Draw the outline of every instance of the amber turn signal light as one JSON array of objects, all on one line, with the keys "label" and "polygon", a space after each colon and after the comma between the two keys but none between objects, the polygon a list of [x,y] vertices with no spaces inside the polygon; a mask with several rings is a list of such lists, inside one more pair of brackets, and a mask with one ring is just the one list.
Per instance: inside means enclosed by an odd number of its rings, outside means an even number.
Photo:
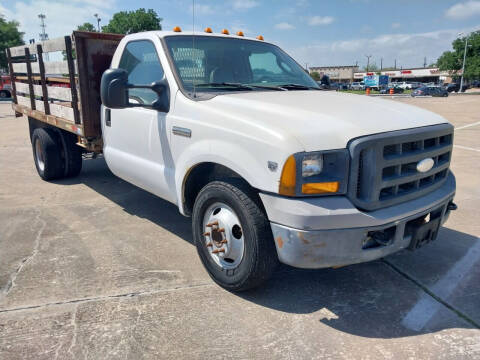
[{"label": "amber turn signal light", "polygon": [[279,190],[279,194],[289,196],[295,196],[296,180],[296,163],[295,158],[292,154],[286,161],[283,168],[280,181]]},{"label": "amber turn signal light", "polygon": [[182,31],[180,27],[179,26],[175,26],[173,29],[174,32],[181,32]]},{"label": "amber turn signal light", "polygon": [[239,31],[235,34],[238,36],[242,36],[243,38],[244,34],[242,31]]},{"label": "amber turn signal light", "polygon": [[229,31],[227,29],[223,29],[221,32],[222,34],[229,35]]},{"label": "amber turn signal light", "polygon": [[212,29],[209,27],[207,27],[207,29],[206,27],[204,31],[207,33],[212,33]]},{"label": "amber turn signal light", "polygon": [[310,183],[302,184],[302,193],[305,194],[314,194],[331,193],[337,193],[340,187],[340,183],[338,182],[323,182],[321,183]]},{"label": "amber turn signal light", "polygon": [[261,35],[260,35],[255,38],[262,41],[264,40],[264,37]]}]

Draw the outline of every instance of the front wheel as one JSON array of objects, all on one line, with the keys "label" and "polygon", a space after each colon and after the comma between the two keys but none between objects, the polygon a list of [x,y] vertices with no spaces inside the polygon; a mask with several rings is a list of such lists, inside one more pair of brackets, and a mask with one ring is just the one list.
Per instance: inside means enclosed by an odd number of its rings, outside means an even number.
[{"label": "front wheel", "polygon": [[201,190],[194,204],[192,225],[194,238],[198,253],[203,264],[214,281],[225,289],[233,291],[243,291],[259,286],[271,276],[277,264],[278,260],[269,222],[264,212],[261,208],[257,195],[243,183],[234,179],[229,179],[224,181],[215,181],[208,184]]}]

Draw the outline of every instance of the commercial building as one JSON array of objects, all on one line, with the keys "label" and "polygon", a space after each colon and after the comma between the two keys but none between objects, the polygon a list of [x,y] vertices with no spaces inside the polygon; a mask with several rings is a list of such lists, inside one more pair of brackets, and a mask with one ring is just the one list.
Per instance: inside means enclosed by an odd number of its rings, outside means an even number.
[{"label": "commercial building", "polygon": [[[380,71],[380,75],[388,75],[390,80],[394,82],[406,81],[427,82],[436,82],[434,83],[443,82],[452,82],[451,75],[451,71],[441,71],[435,67],[430,68],[416,68],[393,70],[386,70]],[[365,76],[374,74],[378,72],[354,72],[354,81],[362,81]]]},{"label": "commercial building", "polygon": [[331,81],[342,82],[350,82],[354,81],[354,74],[359,71],[359,66],[352,66],[349,65],[345,66],[336,66],[314,67],[310,67],[309,70],[310,73],[315,72],[319,73],[320,76],[327,75]]}]

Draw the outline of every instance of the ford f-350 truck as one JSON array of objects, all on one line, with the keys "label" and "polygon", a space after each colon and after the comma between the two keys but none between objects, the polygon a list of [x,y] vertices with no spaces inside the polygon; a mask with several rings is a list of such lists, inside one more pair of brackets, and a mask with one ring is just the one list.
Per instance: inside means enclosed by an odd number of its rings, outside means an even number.
[{"label": "ford f-350 truck", "polygon": [[[8,49],[7,54],[12,81],[13,107],[17,115],[28,117],[35,166],[40,176],[46,181],[76,175],[81,171],[83,153],[102,153],[108,166],[115,175],[177,205],[181,214],[192,217],[192,234],[201,260],[214,281],[229,290],[239,291],[258,286],[272,274],[278,261],[299,268],[335,267],[378,259],[403,249],[415,249],[435,239],[441,226],[454,208],[455,178],[449,169],[453,143],[453,127],[443,118],[428,111],[387,100],[349,94],[321,91],[318,86],[293,59],[278,47],[259,38],[247,38],[240,34],[213,34],[209,28],[203,33],[182,32],[177,28],[172,31],[156,31],[126,35],[75,32],[70,36],[33,45]],[[65,61],[44,61],[44,52],[64,50]],[[67,87],[54,86],[66,82]]]}]

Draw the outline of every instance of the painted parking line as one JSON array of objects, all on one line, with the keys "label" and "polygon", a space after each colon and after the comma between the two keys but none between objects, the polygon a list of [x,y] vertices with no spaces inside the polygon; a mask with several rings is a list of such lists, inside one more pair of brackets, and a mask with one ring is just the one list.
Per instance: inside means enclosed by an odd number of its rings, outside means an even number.
[{"label": "painted parking line", "polygon": [[[480,261],[480,237],[476,242],[458,262],[438,281],[430,289],[431,292],[441,299],[446,300],[454,291],[467,274],[469,274],[472,267]],[[428,294],[424,293],[415,305],[403,318],[402,323],[404,326],[412,330],[418,331],[422,330],[425,326],[436,314],[444,305],[437,301]]]},{"label": "painted parking line", "polygon": [[476,151],[476,152],[480,152],[480,149],[473,148],[459,145],[452,145],[456,148],[467,150]]},{"label": "painted parking line", "polygon": [[467,128],[478,125],[480,125],[480,121],[475,123],[474,123],[458,127],[455,128],[455,130],[459,130]]}]

